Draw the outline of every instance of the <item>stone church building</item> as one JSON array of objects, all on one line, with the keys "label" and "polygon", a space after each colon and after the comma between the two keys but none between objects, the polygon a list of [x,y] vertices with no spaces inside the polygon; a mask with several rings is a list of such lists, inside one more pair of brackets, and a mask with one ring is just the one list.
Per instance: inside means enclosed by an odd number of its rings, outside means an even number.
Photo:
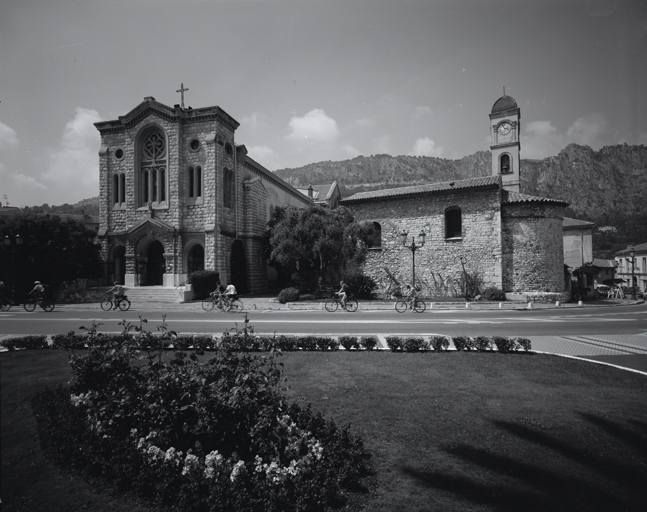
[{"label": "stone church building", "polygon": [[232,281],[241,293],[265,290],[272,276],[266,260],[263,235],[274,206],[308,206],[314,204],[313,199],[301,193],[249,157],[245,147],[234,142],[239,123],[218,106],[193,109],[178,105],[171,108],[147,96],[142,103],[118,119],[94,124],[101,135],[100,162],[100,224],[98,232],[110,282],[116,280],[130,287],[153,285],[173,287],[184,283],[192,271],[204,269],[219,271],[222,282]]},{"label": "stone church building", "polygon": [[567,203],[557,200],[520,194],[520,110],[513,98],[505,94],[494,103],[490,116],[492,166],[490,176],[359,193],[342,200],[341,204],[351,209],[356,219],[374,222],[375,234],[365,265],[365,272],[376,280],[384,292],[392,282],[411,283],[415,272],[415,281],[426,297],[460,296],[465,282],[479,280],[484,287],[493,286],[507,292],[509,297],[520,294],[533,300],[552,300],[565,290],[562,220]]}]

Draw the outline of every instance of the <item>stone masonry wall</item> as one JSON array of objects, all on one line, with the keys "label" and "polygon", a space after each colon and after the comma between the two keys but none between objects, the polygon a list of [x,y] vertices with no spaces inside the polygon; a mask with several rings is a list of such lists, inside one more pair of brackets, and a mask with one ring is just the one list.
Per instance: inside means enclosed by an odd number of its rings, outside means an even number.
[{"label": "stone masonry wall", "polygon": [[[407,244],[411,243],[412,235],[419,244],[418,234],[423,231],[427,234],[425,245],[415,251],[416,281],[422,288],[422,295],[427,297],[460,296],[465,277],[461,263],[462,258],[468,274],[479,279],[487,286],[502,287],[501,260],[501,222],[499,192],[498,189],[459,191],[408,198],[401,198],[348,205],[356,219],[378,222],[382,229],[382,248],[370,250],[365,265],[365,272],[376,280],[382,292],[388,292],[391,282],[385,268],[403,284],[412,282],[412,251],[402,246],[399,234],[404,230],[409,233]],[[460,206],[462,213],[462,237],[458,239],[445,239],[445,209],[451,206]]]},{"label": "stone masonry wall", "polygon": [[545,203],[518,203],[505,205],[502,210],[504,259],[503,263],[504,275],[503,289],[507,292],[564,292],[564,267],[562,225],[564,207]]}]

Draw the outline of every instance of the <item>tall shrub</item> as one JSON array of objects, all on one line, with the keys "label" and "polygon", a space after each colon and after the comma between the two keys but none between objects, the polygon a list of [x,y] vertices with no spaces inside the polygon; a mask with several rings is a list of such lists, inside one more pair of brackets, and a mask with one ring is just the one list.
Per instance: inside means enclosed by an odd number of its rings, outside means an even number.
[{"label": "tall shrub", "polygon": [[201,270],[192,272],[188,277],[188,281],[192,284],[193,292],[195,298],[201,300],[207,298],[211,292],[215,290],[219,282],[219,273],[211,270]]}]

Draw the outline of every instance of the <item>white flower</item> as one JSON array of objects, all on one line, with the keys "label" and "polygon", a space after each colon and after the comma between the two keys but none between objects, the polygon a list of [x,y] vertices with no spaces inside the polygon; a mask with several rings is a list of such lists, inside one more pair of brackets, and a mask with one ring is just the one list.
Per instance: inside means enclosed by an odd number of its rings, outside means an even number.
[{"label": "white flower", "polygon": [[240,460],[234,466],[231,473],[230,478],[231,481],[234,482],[238,479],[239,475],[245,472],[245,468],[244,461]]},{"label": "white flower", "polygon": [[198,457],[192,454],[187,454],[185,460],[184,466],[182,471],[182,475],[185,475],[190,472],[193,467],[195,467],[199,466],[199,461]]},{"label": "white flower", "polygon": [[205,465],[209,467],[212,467],[221,463],[223,459],[222,455],[219,454],[218,450],[215,450],[206,455],[205,460]]}]

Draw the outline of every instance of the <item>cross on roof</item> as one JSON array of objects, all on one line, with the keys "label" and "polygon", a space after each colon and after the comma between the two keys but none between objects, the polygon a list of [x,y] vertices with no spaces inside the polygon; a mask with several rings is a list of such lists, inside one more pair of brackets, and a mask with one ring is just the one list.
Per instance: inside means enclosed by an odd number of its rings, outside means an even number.
[{"label": "cross on roof", "polygon": [[184,108],[184,92],[189,90],[188,88],[184,88],[183,82],[182,84],[181,82],[181,87],[180,89],[175,92],[177,92],[181,93],[181,108]]}]

